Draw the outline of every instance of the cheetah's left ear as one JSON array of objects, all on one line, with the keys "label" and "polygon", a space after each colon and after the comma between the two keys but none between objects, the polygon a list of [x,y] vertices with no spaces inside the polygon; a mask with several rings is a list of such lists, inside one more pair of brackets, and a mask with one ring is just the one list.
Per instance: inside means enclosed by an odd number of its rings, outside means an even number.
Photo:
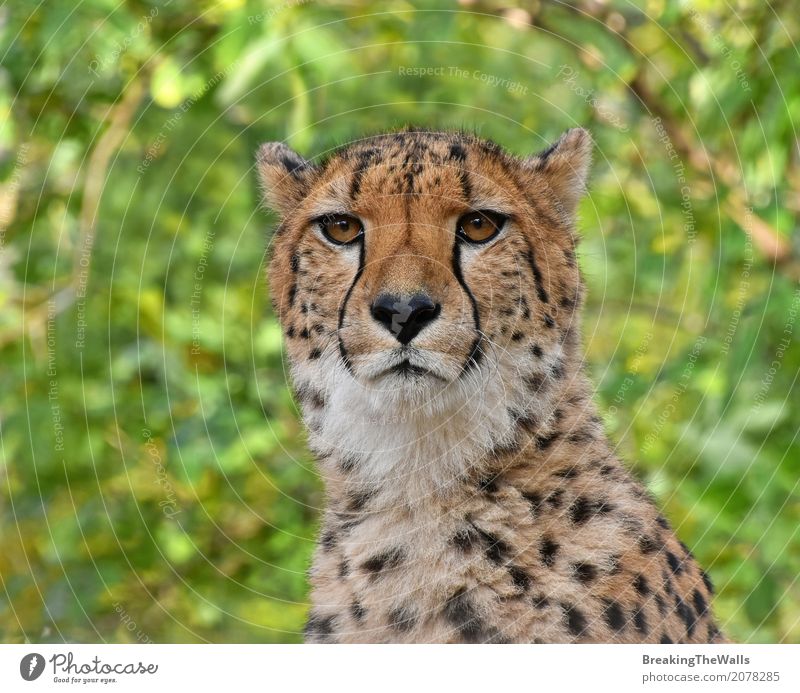
[{"label": "cheetah's left ear", "polygon": [[260,146],[256,155],[257,170],[264,196],[266,205],[277,212],[284,217],[295,208],[308,193],[311,180],[317,168],[282,142],[270,142]]},{"label": "cheetah's left ear", "polygon": [[591,161],[593,144],[591,136],[587,130],[580,128],[574,128],[565,132],[558,141],[542,152],[526,159],[524,163],[527,169],[545,176],[548,184],[553,191],[557,199],[564,208],[564,212],[570,216],[574,213],[578,203],[586,190],[586,184]]}]

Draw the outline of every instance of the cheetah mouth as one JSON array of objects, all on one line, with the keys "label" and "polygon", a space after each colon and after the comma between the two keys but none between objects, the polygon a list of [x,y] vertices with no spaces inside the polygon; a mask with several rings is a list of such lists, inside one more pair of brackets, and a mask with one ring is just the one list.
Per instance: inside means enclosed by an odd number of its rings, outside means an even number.
[{"label": "cheetah mouth", "polygon": [[365,374],[368,380],[374,382],[389,380],[411,383],[422,383],[426,381],[445,383],[449,382],[448,378],[440,372],[434,359],[430,356],[415,350],[402,349],[386,355],[373,364]]},{"label": "cheetah mouth", "polygon": [[404,359],[403,361],[385,370],[382,375],[387,375],[394,374],[406,379],[414,379],[429,376],[442,381],[446,381],[443,377],[431,370],[422,366],[412,364],[409,359]]}]

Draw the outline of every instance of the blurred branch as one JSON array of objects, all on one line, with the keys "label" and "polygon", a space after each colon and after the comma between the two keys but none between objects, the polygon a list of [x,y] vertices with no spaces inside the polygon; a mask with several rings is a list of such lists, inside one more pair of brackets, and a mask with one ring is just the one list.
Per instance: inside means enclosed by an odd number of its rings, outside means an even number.
[{"label": "blurred branch", "polygon": [[131,122],[145,93],[142,77],[130,83],[125,93],[109,110],[107,120],[108,126],[98,140],[89,158],[80,215],[78,242],[75,247],[72,274],[65,284],[53,286],[49,291],[36,287],[26,287],[26,293],[38,293],[40,297],[33,306],[25,296],[13,298],[21,305],[22,319],[19,326],[0,332],[0,347],[17,340],[25,332],[32,334],[42,334],[47,320],[62,312],[74,303],[82,282],[87,282],[95,239],[95,233],[97,214],[111,159],[123,142],[129,131]]},{"label": "blurred branch", "polygon": [[[71,284],[74,292],[82,272],[88,273],[95,236],[96,220],[103,189],[106,182],[109,163],[113,155],[122,144],[130,129],[130,123],[138,108],[144,92],[142,81],[136,80],[131,82],[126,92],[110,111],[109,126],[99,139],[89,159],[80,216],[79,238],[76,245]],[[85,256],[88,260],[85,265],[80,264]]]}]

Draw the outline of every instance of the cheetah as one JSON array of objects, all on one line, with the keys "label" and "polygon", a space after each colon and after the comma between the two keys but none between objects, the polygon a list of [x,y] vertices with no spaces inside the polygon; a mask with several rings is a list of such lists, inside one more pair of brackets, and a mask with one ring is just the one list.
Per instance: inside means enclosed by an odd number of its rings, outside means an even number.
[{"label": "cheetah", "polygon": [[312,643],[509,643],[611,642],[684,643],[726,642],[711,613],[712,584],[645,490],[616,456],[592,401],[592,388],[582,366],[580,315],[585,290],[576,260],[576,207],[585,189],[593,142],[587,131],[576,127],[543,152],[522,159],[471,133],[407,129],[368,137],[345,146],[315,164],[281,143],[262,144],[255,158],[265,205],[279,214],[268,271],[272,302],[284,334],[293,387],[327,492],[321,530],[310,573],[312,603],[304,638]]}]

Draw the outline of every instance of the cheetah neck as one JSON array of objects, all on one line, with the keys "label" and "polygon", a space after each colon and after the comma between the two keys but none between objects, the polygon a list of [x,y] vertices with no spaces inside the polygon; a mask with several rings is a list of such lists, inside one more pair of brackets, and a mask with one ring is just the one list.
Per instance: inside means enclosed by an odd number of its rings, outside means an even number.
[{"label": "cheetah neck", "polygon": [[302,396],[312,387],[303,382],[304,373],[294,374],[309,432],[309,443],[318,458],[332,504],[346,505],[353,497],[370,496],[375,504],[388,506],[421,504],[433,496],[453,496],[466,479],[488,472],[505,452],[522,450],[538,439],[547,440],[558,425],[558,407],[568,399],[587,401],[588,384],[578,368],[566,369],[564,355],[557,351],[531,371],[520,372],[519,364],[498,362],[443,388],[388,394],[369,391],[341,368],[329,369],[322,397]]}]

